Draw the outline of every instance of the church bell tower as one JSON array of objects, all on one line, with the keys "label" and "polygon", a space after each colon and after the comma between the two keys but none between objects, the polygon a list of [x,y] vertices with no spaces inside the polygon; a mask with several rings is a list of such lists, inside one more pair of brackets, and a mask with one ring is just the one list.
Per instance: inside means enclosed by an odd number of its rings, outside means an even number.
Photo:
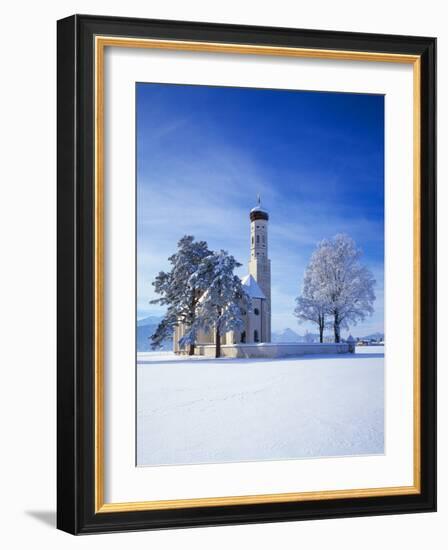
[{"label": "church bell tower", "polygon": [[262,327],[261,342],[271,342],[271,271],[270,260],[268,257],[268,224],[269,216],[266,210],[261,207],[261,201],[258,195],[257,206],[250,211],[251,232],[250,236],[251,240],[249,267],[249,272],[254,278],[263,292],[266,298],[263,302],[261,314],[262,316]]}]

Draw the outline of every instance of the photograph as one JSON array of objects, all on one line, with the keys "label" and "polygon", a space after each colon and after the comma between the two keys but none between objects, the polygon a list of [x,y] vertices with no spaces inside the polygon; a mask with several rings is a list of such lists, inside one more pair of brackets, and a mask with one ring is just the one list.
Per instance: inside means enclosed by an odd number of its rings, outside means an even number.
[{"label": "photograph", "polygon": [[388,367],[384,324],[385,100],[382,94],[352,93],[137,82],[135,86],[136,169],[136,355],[135,359],[136,379],[136,463],[137,467],[312,459],[381,455],[385,454],[385,371]]},{"label": "photograph", "polygon": [[252,11],[241,24],[172,19],[74,14],[57,20],[57,529],[73,534],[86,534],[407,514],[436,511],[436,38],[419,33],[401,34],[378,24],[368,33],[319,26],[263,26],[252,20]]}]

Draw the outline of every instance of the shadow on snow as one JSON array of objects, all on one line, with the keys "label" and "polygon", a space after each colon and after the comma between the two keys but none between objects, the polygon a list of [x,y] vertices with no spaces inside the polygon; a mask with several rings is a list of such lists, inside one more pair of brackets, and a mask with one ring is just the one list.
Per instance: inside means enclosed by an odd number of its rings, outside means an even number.
[{"label": "shadow on snow", "polygon": [[258,358],[254,357],[250,358],[230,358],[226,357],[214,358],[207,358],[200,356],[191,359],[185,358],[164,360],[150,359],[137,359],[137,365],[154,364],[152,365],[171,364],[179,365],[184,364],[192,365],[194,364],[199,366],[219,362],[232,364],[233,363],[269,363],[276,362],[280,363],[287,362],[294,360],[310,361],[317,360],[339,360],[344,359],[348,361],[352,361],[362,359],[377,359],[384,358],[384,353],[376,353],[358,354],[342,354],[328,355],[324,354],[320,355],[301,355],[273,358]]}]

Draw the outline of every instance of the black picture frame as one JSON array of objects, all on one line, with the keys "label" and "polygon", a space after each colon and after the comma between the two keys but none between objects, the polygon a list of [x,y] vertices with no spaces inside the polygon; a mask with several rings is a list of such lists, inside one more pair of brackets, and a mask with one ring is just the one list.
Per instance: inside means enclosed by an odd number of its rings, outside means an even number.
[{"label": "black picture frame", "polygon": [[[57,528],[73,534],[314,519],[436,511],[436,124],[436,38],[263,27],[78,15],[57,21],[58,73],[57,81],[58,103],[57,111],[58,245],[58,335],[57,412],[58,422],[57,491],[58,495]],[[419,494],[220,506],[95,513],[95,452],[94,329],[95,301],[94,290],[95,260],[94,229],[95,219],[94,196],[95,135],[94,120],[94,39],[96,35],[285,47],[417,55],[421,61],[421,220],[420,325],[421,347],[421,490]]]}]

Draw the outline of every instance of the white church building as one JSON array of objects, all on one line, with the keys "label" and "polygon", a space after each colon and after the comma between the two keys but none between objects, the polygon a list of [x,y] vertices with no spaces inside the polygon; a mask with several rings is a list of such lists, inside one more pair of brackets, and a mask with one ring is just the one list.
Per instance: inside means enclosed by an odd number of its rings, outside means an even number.
[{"label": "white church building", "polygon": [[[271,262],[268,255],[268,229],[269,215],[267,211],[261,207],[261,201],[258,197],[258,204],[250,212],[250,258],[248,264],[248,274],[242,278],[242,283],[252,302],[252,310],[244,313],[244,329],[240,332],[230,331],[221,336],[221,356],[226,357],[279,357],[308,354],[323,353],[345,353],[349,351],[347,344],[332,344],[271,343]],[[213,357],[215,352],[215,338],[214,333],[201,331],[198,335],[195,347],[195,354]],[[175,329],[173,337],[173,351],[178,354],[187,352],[179,346],[179,340],[185,333],[187,328],[183,325],[178,325]]]}]

